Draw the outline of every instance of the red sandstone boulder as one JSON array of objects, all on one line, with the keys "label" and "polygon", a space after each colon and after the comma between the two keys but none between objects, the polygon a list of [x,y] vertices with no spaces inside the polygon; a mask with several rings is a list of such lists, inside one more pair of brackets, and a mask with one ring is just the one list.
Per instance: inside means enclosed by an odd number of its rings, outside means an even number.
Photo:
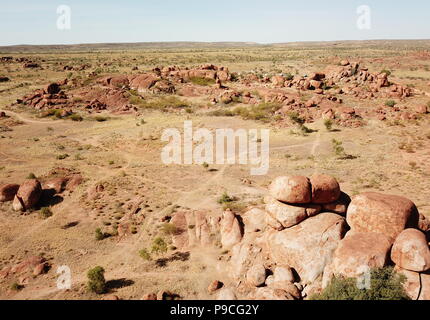
[{"label": "red sandstone boulder", "polygon": [[46,181],[42,184],[43,189],[46,190],[51,190],[49,189],[55,190],[56,193],[60,193],[64,191],[68,181],[68,179],[63,177],[58,177],[60,178],[56,178],[50,179]]},{"label": "red sandstone boulder", "polygon": [[373,268],[382,268],[386,266],[389,260],[389,252],[392,246],[389,240],[385,235],[376,233],[354,233],[356,234],[347,235],[340,243],[334,254],[332,268],[333,273],[338,276],[343,276],[347,278],[355,278],[359,276]]},{"label": "red sandstone boulder", "polygon": [[279,201],[272,197],[269,196],[265,198],[266,208],[267,213],[274,219],[278,221],[285,228],[289,228],[298,224],[308,218],[308,217],[317,215],[321,210],[321,206],[315,205],[290,205]]},{"label": "red sandstone boulder", "polygon": [[312,202],[318,204],[327,204],[332,203],[336,201],[340,198],[341,192],[339,184],[336,179],[330,176],[326,175],[318,174],[314,174],[310,179],[312,187]]},{"label": "red sandstone boulder", "polygon": [[416,229],[407,229],[399,235],[394,243],[391,255],[391,258],[396,265],[404,269],[417,272],[424,272],[430,270],[430,251],[425,234]]},{"label": "red sandstone boulder", "polygon": [[0,202],[5,202],[12,201],[17,193],[20,186],[15,184],[5,184],[7,185],[0,186]]},{"label": "red sandstone boulder", "polygon": [[390,242],[393,243],[399,234],[408,227],[417,228],[419,217],[418,210],[413,202],[401,196],[387,195],[376,193],[363,193],[353,198],[351,203],[348,208],[347,217],[347,221],[353,233],[370,233],[374,232],[383,234],[390,238]]},{"label": "red sandstone boulder", "polygon": [[249,269],[246,275],[247,282],[251,285],[255,287],[259,287],[263,285],[265,283],[266,279],[266,271],[265,267],[261,264],[256,264]]},{"label": "red sandstone boulder", "polygon": [[230,210],[226,210],[223,215],[221,223],[221,243],[224,248],[230,248],[239,243],[242,239],[242,230],[239,221],[235,215]]},{"label": "red sandstone boulder", "polygon": [[331,203],[325,204],[322,205],[322,209],[323,211],[336,213],[342,215],[346,215],[348,207],[351,202],[351,198],[345,193],[342,192],[340,198],[336,201]]},{"label": "red sandstone boulder", "polygon": [[28,180],[22,184],[19,189],[14,199],[13,204],[13,209],[16,211],[26,211],[34,207],[38,202],[42,194],[42,190],[40,182],[36,180]]},{"label": "red sandstone boulder", "polygon": [[296,226],[279,232],[275,230],[269,234],[267,243],[270,249],[271,255],[275,263],[286,264],[296,270],[304,284],[309,284],[313,282],[321,276],[326,266],[331,263],[333,254],[346,231],[347,226],[344,218],[336,214],[328,213],[322,213],[314,217],[308,219]]},{"label": "red sandstone boulder", "polygon": [[301,176],[283,176],[275,179],[269,187],[269,191],[272,196],[276,199],[283,202],[294,204],[306,204],[311,202],[311,185],[309,179],[305,177]]}]

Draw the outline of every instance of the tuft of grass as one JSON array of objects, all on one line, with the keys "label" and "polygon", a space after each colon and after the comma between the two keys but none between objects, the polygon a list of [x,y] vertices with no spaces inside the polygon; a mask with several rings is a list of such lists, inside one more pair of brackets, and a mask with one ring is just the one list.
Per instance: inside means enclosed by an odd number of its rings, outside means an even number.
[{"label": "tuft of grass", "polygon": [[210,86],[215,84],[215,80],[213,79],[204,78],[198,77],[191,77],[190,80],[190,82],[196,85],[205,86]]},{"label": "tuft of grass", "polygon": [[324,121],[324,125],[326,128],[326,130],[330,132],[331,130],[332,132],[333,126],[333,121],[331,119],[327,119]]},{"label": "tuft of grass", "polygon": [[164,223],[161,228],[161,231],[166,235],[172,235],[177,234],[178,230],[178,229],[174,224],[170,223]]},{"label": "tuft of grass", "polygon": [[164,253],[168,251],[168,246],[166,242],[160,237],[156,237],[158,238],[154,239],[151,249],[151,252],[154,253],[159,254]]},{"label": "tuft of grass", "polygon": [[143,259],[147,261],[151,261],[151,259],[152,259],[150,254],[147,249],[143,249],[139,251],[139,256]]},{"label": "tuft of grass", "polygon": [[389,107],[393,107],[397,104],[396,101],[392,100],[389,100],[385,102],[385,106]]},{"label": "tuft of grass", "polygon": [[40,217],[43,219],[47,219],[52,216],[53,216],[53,214],[50,208],[48,207],[43,207],[42,209],[41,207],[40,213]]},{"label": "tuft of grass", "polygon": [[226,193],[228,192],[224,192],[222,196],[219,198],[217,202],[220,204],[225,204],[230,203],[235,201],[235,199],[231,197]]},{"label": "tuft of grass", "polygon": [[33,179],[37,179],[36,175],[33,173],[29,173],[26,179],[32,180]]}]

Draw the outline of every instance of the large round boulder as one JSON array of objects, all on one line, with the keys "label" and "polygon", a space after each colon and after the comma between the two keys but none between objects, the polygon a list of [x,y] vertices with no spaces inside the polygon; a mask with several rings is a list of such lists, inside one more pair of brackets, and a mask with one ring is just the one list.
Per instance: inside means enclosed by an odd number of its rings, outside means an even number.
[{"label": "large round boulder", "polygon": [[288,265],[298,273],[303,284],[310,284],[320,277],[323,273],[325,268],[332,260],[333,255],[339,243],[344,236],[347,229],[345,219],[339,215],[331,213],[321,213],[319,215],[309,218],[298,225],[280,232],[274,231],[268,235],[268,245],[270,249],[270,253],[275,263]]},{"label": "large round boulder", "polygon": [[287,203],[296,204],[306,204],[311,202],[311,187],[309,179],[303,176],[284,176],[276,178],[269,187],[269,191],[272,196],[276,199],[283,202]]},{"label": "large round boulder", "polygon": [[422,272],[428,271],[430,268],[430,251],[425,234],[418,230],[414,229],[407,229],[399,235],[394,243],[391,255],[392,261],[398,266],[409,271]]},{"label": "large round boulder", "polygon": [[340,186],[338,182],[335,178],[328,175],[318,174],[314,174],[310,179],[312,187],[312,202],[318,204],[327,204],[332,203],[336,201],[340,198],[341,194]]},{"label": "large round boulder", "polygon": [[347,215],[347,221],[353,233],[380,233],[386,235],[389,239],[392,244],[399,234],[408,227],[414,228],[418,227],[419,214],[417,209],[413,202],[406,198],[400,196],[379,194],[380,193],[363,193],[353,198],[351,203],[348,208]]},{"label": "large round boulder", "polygon": [[332,272],[338,276],[343,276],[347,278],[355,278],[369,271],[373,268],[382,268],[386,266],[389,260],[389,253],[392,245],[389,240],[385,235],[376,233],[356,233],[352,234],[348,234],[340,243],[334,254],[332,266]]},{"label": "large round boulder", "polygon": [[317,205],[290,205],[279,201],[272,197],[269,196],[265,198],[266,208],[267,213],[274,219],[281,223],[284,228],[289,228],[298,224],[306,219],[311,216],[315,216],[317,214],[321,211],[321,207]]},{"label": "large round boulder", "polygon": [[26,211],[34,207],[38,202],[42,194],[42,188],[40,183],[38,180],[32,179],[33,180],[28,180],[23,183],[20,187],[16,195],[13,202],[13,210],[18,211]]},{"label": "large round boulder", "polygon": [[261,264],[256,264],[249,269],[246,275],[247,282],[251,285],[255,287],[259,287],[265,284],[266,278],[266,271],[265,267]]}]

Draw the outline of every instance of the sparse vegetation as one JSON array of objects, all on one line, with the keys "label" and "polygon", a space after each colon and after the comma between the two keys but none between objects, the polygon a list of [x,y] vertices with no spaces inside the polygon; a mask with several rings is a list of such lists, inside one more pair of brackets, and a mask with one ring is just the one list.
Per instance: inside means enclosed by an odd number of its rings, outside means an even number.
[{"label": "sparse vegetation", "polygon": [[210,86],[215,84],[215,80],[213,79],[204,78],[198,77],[191,77],[190,80],[190,82],[196,85],[205,86]]},{"label": "sparse vegetation", "polygon": [[160,237],[156,237],[158,238],[154,239],[151,249],[151,252],[156,254],[160,254],[165,253],[168,251],[168,246],[164,239]]},{"label": "sparse vegetation", "polygon": [[48,207],[42,207],[40,211],[40,215],[42,219],[46,219],[52,216],[53,214],[50,208]]},{"label": "sparse vegetation", "polygon": [[151,255],[148,251],[147,249],[143,249],[139,251],[139,256],[143,259],[147,261],[150,261],[151,259]]},{"label": "sparse vegetation", "polygon": [[106,281],[104,276],[105,272],[104,268],[99,266],[96,267],[88,271],[87,275],[88,279],[88,283],[87,285],[89,290],[97,294],[102,294],[106,292]]},{"label": "sparse vegetation", "polygon": [[333,127],[333,121],[331,119],[327,119],[324,121],[324,125],[329,132],[332,131]]},{"label": "sparse vegetation", "polygon": [[400,275],[393,271],[393,268],[385,268],[381,269],[375,269],[371,270],[371,277],[370,288],[366,289],[359,289],[357,285],[357,279],[350,278],[348,279],[335,277],[324,291],[320,295],[315,295],[310,299],[315,300],[370,300],[374,301],[379,300],[410,300],[405,291],[403,285],[405,281],[405,277]]},{"label": "sparse vegetation", "polygon": [[385,102],[385,106],[390,107],[394,107],[397,103],[397,102],[393,100],[389,100]]}]

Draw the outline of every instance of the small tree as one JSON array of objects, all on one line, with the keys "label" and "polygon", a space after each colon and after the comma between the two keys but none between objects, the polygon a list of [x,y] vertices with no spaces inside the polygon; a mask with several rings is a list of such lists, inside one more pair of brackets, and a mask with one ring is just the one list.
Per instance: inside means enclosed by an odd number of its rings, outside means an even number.
[{"label": "small tree", "polygon": [[405,277],[395,273],[392,267],[388,268],[376,269],[371,270],[370,288],[366,289],[360,289],[357,285],[357,279],[353,278],[349,278],[337,277],[333,278],[331,282],[321,294],[312,296],[310,300],[394,300],[410,300],[404,289],[403,285],[405,281]]},{"label": "small tree", "polygon": [[102,294],[106,292],[106,283],[104,275],[105,271],[103,267],[98,266],[88,271],[87,275],[88,279],[88,289],[92,292],[99,294]]},{"label": "small tree", "polygon": [[333,125],[333,121],[330,119],[326,119],[324,122],[325,128],[326,126],[327,131],[332,131]]},{"label": "small tree", "polygon": [[165,241],[160,237],[159,237],[155,239],[154,238],[153,244],[151,249],[152,253],[157,253],[155,254],[163,253],[167,252],[168,248],[168,247]]}]

